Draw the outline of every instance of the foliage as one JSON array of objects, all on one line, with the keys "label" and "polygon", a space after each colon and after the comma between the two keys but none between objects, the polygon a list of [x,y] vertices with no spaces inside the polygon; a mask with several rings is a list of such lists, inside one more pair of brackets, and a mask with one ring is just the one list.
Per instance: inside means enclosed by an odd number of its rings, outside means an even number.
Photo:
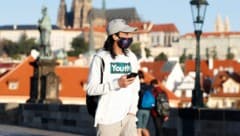
[{"label": "foliage", "polygon": [[72,47],[73,50],[72,50],[66,53],[68,53],[68,56],[78,56],[80,54],[86,53],[88,50],[88,43],[83,39],[85,38],[79,37],[75,37],[71,43]]},{"label": "foliage", "polygon": [[133,43],[130,47],[131,51],[134,53],[136,53],[134,54],[138,57],[136,58],[141,58],[141,44],[139,43]]},{"label": "foliage", "polygon": [[179,61],[182,65],[183,64],[187,58],[186,53],[186,49],[184,47],[183,54],[180,56]]},{"label": "foliage", "polygon": [[188,55],[187,59],[192,60],[193,59],[193,55],[192,54],[188,54]]},{"label": "foliage", "polygon": [[168,59],[167,55],[162,52],[161,53],[153,59],[156,61],[160,61],[159,60],[163,61],[167,61]]},{"label": "foliage", "polygon": [[179,61],[181,64],[184,63],[187,58],[186,54],[182,54],[179,59]]},{"label": "foliage", "polygon": [[0,46],[1,52],[5,52],[8,56],[15,58],[17,58],[21,55],[26,55],[30,54],[31,49],[36,48],[37,48],[37,44],[35,43],[35,39],[33,38],[29,38],[25,35],[27,34],[23,34],[20,38],[18,42],[14,42],[10,40],[4,39],[0,42]]},{"label": "foliage", "polygon": [[209,59],[210,55],[209,52],[209,48],[206,48],[206,53],[205,51],[206,55],[206,59]]},{"label": "foliage", "polygon": [[151,56],[152,56],[151,53],[150,49],[148,48],[144,48],[146,55],[147,58]]},{"label": "foliage", "polygon": [[226,56],[226,59],[234,59],[235,56],[234,55],[231,51],[231,48],[229,46],[228,48]]},{"label": "foliage", "polygon": [[226,55],[226,59],[231,59],[229,60],[234,59],[235,55],[232,53],[230,53]]},{"label": "foliage", "polygon": [[216,47],[214,47],[211,52],[211,55],[213,59],[217,59],[218,57],[216,49]]}]

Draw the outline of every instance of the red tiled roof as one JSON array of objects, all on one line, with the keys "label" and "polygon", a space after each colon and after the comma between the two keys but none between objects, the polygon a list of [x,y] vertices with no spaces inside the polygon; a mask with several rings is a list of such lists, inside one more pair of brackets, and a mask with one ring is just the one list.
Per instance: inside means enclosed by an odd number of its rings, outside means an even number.
[{"label": "red tiled roof", "polygon": [[133,27],[137,27],[137,32],[140,33],[148,32],[151,31],[146,28],[151,28],[151,25],[154,25],[149,22],[131,22],[133,23],[128,24]]},{"label": "red tiled roof", "polygon": [[[90,30],[90,28],[89,27],[85,27],[83,28],[77,28],[75,29],[76,28],[72,29],[74,28],[67,29],[69,28],[65,28],[64,31],[80,31],[89,32]],[[94,29],[94,32],[104,32],[102,33],[106,32],[105,26],[96,26],[92,29]]]},{"label": "red tiled roof", "polygon": [[[161,83],[158,84],[158,85],[162,91],[163,89],[164,93],[165,91],[169,99],[179,99],[173,92],[169,90]],[[156,78],[149,73],[148,72],[144,72],[144,81],[148,84],[150,84],[151,80],[152,80]]]},{"label": "red tiled roof", "polygon": [[152,75],[158,80],[161,82],[163,80],[169,75],[169,72],[162,72],[161,69],[163,66],[165,62],[166,61],[156,61],[154,62],[141,62],[141,67],[145,67],[148,68],[148,72]]},{"label": "red tiled roof", "polygon": [[[203,32],[201,36],[202,37],[207,37],[212,36],[219,37],[224,36],[224,37],[232,35],[240,35],[240,32]],[[183,37],[195,37],[195,34],[193,33],[188,33],[182,36]]]},{"label": "red tiled roof", "polygon": [[1,63],[0,61],[0,68],[11,68],[19,64],[15,63]]},{"label": "red tiled roof", "polygon": [[[213,68],[211,69],[209,69],[209,65],[208,62],[210,61],[205,60],[201,60],[200,65],[201,66],[200,69],[203,74],[203,76],[206,76],[213,77],[213,76],[214,69],[228,68],[232,67],[235,72],[240,72],[240,65],[237,61],[233,60],[213,60]],[[185,74],[186,74],[192,71],[195,71],[195,60],[186,60],[184,66],[185,64]]]},{"label": "red tiled roof", "polygon": [[[185,71],[184,72],[186,76],[189,72],[194,71],[195,71],[195,60],[186,60],[184,64],[185,67],[184,68]],[[204,76],[205,75],[211,77],[213,76],[213,73],[209,70],[207,62],[202,60],[201,62],[200,60],[200,69]]]},{"label": "red tiled roof", "polygon": [[[25,96],[31,94],[29,93],[30,87],[30,77],[31,77],[33,72],[33,68],[31,67],[29,63],[34,60],[33,58],[29,56],[22,63],[18,65],[10,71],[0,78],[0,95],[2,95]],[[18,81],[19,85],[18,89],[14,90],[9,90],[8,87],[8,83],[11,81]]]},{"label": "red tiled roof", "polygon": [[169,90],[161,83],[158,84],[161,89],[167,94],[168,98],[172,100],[173,99],[179,99],[173,92]]},{"label": "red tiled roof", "polygon": [[69,97],[83,97],[85,96],[85,92],[83,88],[85,83],[87,82],[88,72],[88,68],[74,67],[57,67],[56,69],[56,73],[59,77],[61,82],[62,87],[61,85],[62,90],[61,88],[60,92],[60,96]]},{"label": "red tiled roof", "polygon": [[[23,62],[13,69],[0,78],[0,95],[5,96],[3,95],[10,96],[8,95],[15,96],[29,96],[30,94],[30,78],[33,74],[33,67],[29,64],[35,60],[30,56],[23,61]],[[60,91],[60,97],[83,97],[85,96],[85,92],[83,91],[83,87],[87,80],[88,68],[74,67],[56,67],[55,71],[61,82],[62,88]],[[9,81],[16,81],[19,83],[19,87],[15,90],[9,90],[8,85]]]},{"label": "red tiled roof", "polygon": [[154,32],[158,32],[160,31],[167,32],[179,32],[176,26],[174,26],[176,25],[171,23],[169,24],[161,24],[153,25],[152,30],[150,31]]}]

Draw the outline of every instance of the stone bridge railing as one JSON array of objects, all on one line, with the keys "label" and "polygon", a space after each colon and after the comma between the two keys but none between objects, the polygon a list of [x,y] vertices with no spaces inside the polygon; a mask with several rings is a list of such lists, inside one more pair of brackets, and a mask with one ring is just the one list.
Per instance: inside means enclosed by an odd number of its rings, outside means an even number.
[{"label": "stone bridge railing", "polygon": [[[67,105],[27,104],[0,104],[0,123],[5,123],[9,124],[20,125],[37,128],[44,129],[62,131],[75,133],[90,136],[94,136],[96,131],[93,127],[93,121],[92,117],[88,115],[85,105]],[[165,123],[164,128],[167,136],[240,136],[239,129],[240,131],[240,111],[236,110],[224,109],[221,110],[217,109],[209,109],[205,108],[201,109],[171,109],[169,121]],[[152,135],[154,135],[154,129],[151,118],[149,124],[149,129]]]}]

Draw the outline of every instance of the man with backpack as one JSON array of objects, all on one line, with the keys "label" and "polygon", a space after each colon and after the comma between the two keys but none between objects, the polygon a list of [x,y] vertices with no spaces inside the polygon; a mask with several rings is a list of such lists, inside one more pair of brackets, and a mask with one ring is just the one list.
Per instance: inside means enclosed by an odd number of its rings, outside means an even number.
[{"label": "man with backpack", "polygon": [[158,85],[158,81],[155,79],[154,78],[151,82],[151,85],[154,86],[153,93],[155,97],[156,101],[155,109],[154,107],[151,111],[151,115],[152,115],[155,128],[156,131],[155,132],[156,136],[164,136],[163,126],[164,122],[166,122],[167,121],[169,116],[170,108],[167,95]]},{"label": "man with backpack", "polygon": [[[133,32],[137,29],[128,25],[125,20],[121,19],[114,19],[109,22],[107,26],[107,32],[108,36],[105,42],[103,49],[98,51],[93,58],[91,63],[89,75],[88,79],[87,92],[87,96],[98,96],[98,102],[96,108],[96,112],[94,109],[94,126],[97,127],[97,136],[137,136],[137,132],[136,123],[137,119],[136,116],[138,100],[138,94],[140,87],[140,83],[138,78],[136,77],[139,66],[137,59],[135,55],[129,48],[133,40]],[[87,108],[88,106],[88,100],[87,102]]]},{"label": "man with backpack", "polygon": [[155,105],[155,99],[152,92],[153,87],[147,84],[146,83],[144,80],[144,75],[143,71],[139,70],[138,74],[140,82],[139,100],[138,105],[138,109],[137,116],[138,120],[137,122],[138,136],[150,136],[149,132],[147,128],[147,126],[150,116],[150,111]]}]

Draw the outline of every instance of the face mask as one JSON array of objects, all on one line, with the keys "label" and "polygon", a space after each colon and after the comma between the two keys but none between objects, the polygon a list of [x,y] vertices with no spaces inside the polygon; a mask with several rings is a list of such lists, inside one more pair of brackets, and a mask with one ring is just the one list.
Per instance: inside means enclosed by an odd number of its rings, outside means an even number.
[{"label": "face mask", "polygon": [[119,37],[118,44],[119,47],[123,49],[127,49],[131,44],[133,40],[133,38],[123,38]]}]

